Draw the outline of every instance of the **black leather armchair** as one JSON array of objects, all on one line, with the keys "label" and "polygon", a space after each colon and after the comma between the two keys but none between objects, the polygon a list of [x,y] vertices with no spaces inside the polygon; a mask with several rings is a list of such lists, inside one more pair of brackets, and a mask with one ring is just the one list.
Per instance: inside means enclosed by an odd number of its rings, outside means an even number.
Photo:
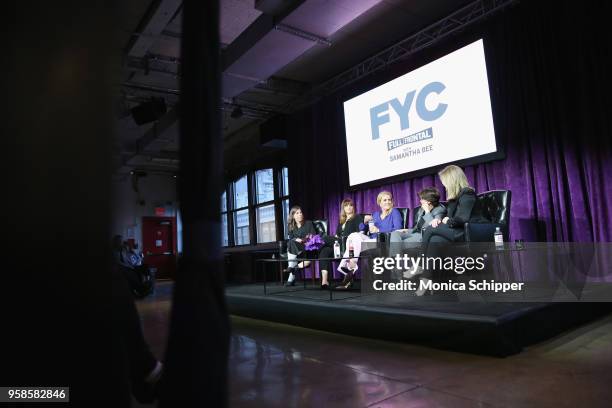
[{"label": "black leather armchair", "polygon": [[492,242],[496,227],[500,227],[505,242],[508,242],[509,238],[510,209],[511,201],[511,190],[491,190],[477,195],[477,201],[475,206],[477,206],[482,215],[488,222],[469,223],[465,223],[464,227],[465,231],[465,240],[468,242]]},{"label": "black leather armchair", "polygon": [[326,235],[328,235],[328,221],[326,220],[314,220],[313,222],[316,232],[322,237]]},{"label": "black leather armchair", "polygon": [[396,207],[400,212],[402,216],[402,228],[408,228],[409,218],[409,209],[407,208],[400,207]]}]

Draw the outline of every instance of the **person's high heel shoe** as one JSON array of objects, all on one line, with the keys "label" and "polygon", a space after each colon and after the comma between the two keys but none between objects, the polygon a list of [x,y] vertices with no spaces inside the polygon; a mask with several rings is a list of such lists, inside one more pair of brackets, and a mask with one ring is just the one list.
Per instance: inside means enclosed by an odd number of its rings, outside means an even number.
[{"label": "person's high heel shoe", "polygon": [[339,269],[344,273],[344,277],[343,280],[340,285],[346,285],[350,279],[350,278],[353,273],[353,271],[347,267],[340,267]]},{"label": "person's high heel shoe", "polygon": [[295,267],[288,267],[287,270],[288,273],[289,271],[289,276],[293,275],[293,280],[289,281],[288,279],[285,283],[284,286],[295,286],[295,281],[297,278],[297,268]]},{"label": "person's high heel shoe", "polygon": [[346,274],[343,280],[336,288],[337,289],[342,290],[349,289],[352,285],[354,280],[355,272],[347,268],[342,268],[346,273]]}]

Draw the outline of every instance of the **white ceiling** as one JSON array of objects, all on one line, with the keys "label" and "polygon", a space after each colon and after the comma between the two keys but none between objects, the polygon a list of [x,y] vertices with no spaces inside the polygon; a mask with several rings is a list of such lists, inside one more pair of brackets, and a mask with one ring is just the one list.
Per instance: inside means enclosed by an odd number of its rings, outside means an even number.
[{"label": "white ceiling", "polygon": [[[331,46],[304,40],[273,29],[273,24],[279,23],[279,17],[272,19],[255,8],[255,0],[220,0],[220,34],[221,48],[227,53],[238,57],[223,78],[235,82],[242,90],[232,98],[225,98],[223,116],[223,130],[227,145],[232,145],[231,138],[256,134],[251,127],[256,126],[275,112],[279,111],[311,86],[315,86],[454,11],[470,1],[465,0],[309,0],[292,2],[295,8],[280,22],[327,39],[331,42]],[[122,17],[118,23],[118,32],[125,46],[117,114],[118,152],[118,172],[126,172],[136,167],[175,170],[178,163],[167,159],[178,151],[177,126],[169,127],[158,142],[136,151],[135,144],[151,131],[152,124],[136,126],[128,110],[152,96],[164,97],[170,110],[178,100],[182,9],[180,0],[162,0],[156,9],[152,1],[130,0],[123,3]],[[258,24],[269,29],[259,38],[248,38],[244,31]],[[244,116],[236,119],[230,117],[230,111],[237,105],[243,106]],[[307,44],[303,51],[295,52],[295,38]],[[239,74],[241,63],[252,75]],[[258,69],[254,69],[256,64],[264,64]],[[270,76],[274,81],[266,84]],[[134,55],[146,55],[142,59]]]}]

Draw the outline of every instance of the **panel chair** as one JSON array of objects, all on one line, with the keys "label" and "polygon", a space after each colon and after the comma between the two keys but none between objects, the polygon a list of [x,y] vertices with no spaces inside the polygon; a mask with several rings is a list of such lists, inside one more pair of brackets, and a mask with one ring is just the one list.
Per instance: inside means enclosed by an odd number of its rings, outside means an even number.
[{"label": "panel chair", "polygon": [[503,235],[505,243],[509,241],[510,210],[511,200],[511,190],[492,190],[477,194],[477,201],[475,205],[479,206],[483,216],[489,222],[475,223],[465,223],[464,227],[465,231],[465,238],[466,242],[493,242],[495,229],[499,227]]}]

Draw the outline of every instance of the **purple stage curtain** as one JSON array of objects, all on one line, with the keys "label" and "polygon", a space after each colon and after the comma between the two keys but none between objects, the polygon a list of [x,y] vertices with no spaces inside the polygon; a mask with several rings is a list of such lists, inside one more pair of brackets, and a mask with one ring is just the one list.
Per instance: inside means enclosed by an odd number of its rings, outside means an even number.
[{"label": "purple stage curtain", "polygon": [[[290,164],[292,204],[302,205],[308,219],[324,218],[329,221],[330,233],[335,232],[341,199],[348,197],[354,199],[359,213],[377,210],[376,197],[381,190],[392,191],[396,207],[414,207],[418,205],[417,191],[432,184],[445,193],[434,169],[430,175],[351,192],[348,183],[342,102],[474,40],[484,37],[497,138],[507,154],[505,159],[463,168],[469,180],[478,192],[496,189],[512,190],[510,238],[531,241],[612,242],[611,221],[612,185],[604,179],[612,174],[609,102],[609,67],[603,64],[610,56],[608,41],[597,30],[604,25],[604,14],[596,7],[576,7],[567,2],[521,2],[515,7],[472,29],[385,71],[326,98],[292,116],[290,135]],[[363,166],[376,166],[376,163],[363,163]]]}]

